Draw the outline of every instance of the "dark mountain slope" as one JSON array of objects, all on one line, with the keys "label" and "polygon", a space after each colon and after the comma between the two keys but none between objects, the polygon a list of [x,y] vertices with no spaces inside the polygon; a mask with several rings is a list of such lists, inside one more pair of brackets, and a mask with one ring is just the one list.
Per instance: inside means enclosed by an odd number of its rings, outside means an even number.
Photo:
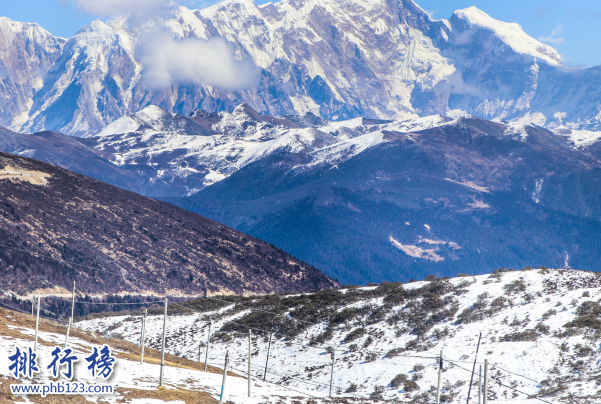
[{"label": "dark mountain slope", "polygon": [[245,167],[228,178],[205,189],[191,197],[171,200],[182,206],[269,241],[347,283],[418,278],[426,274],[453,275],[459,273],[482,273],[498,267],[549,266],[598,270],[601,253],[601,162],[587,151],[571,147],[563,138],[541,128],[528,126],[523,133],[513,133],[507,125],[476,119],[462,119],[454,123],[412,133],[387,133],[391,141],[368,149],[343,163],[309,166],[306,161],[311,155],[279,153]]},{"label": "dark mountain slope", "polygon": [[17,133],[7,129],[0,127],[0,151],[32,158],[71,170],[126,189],[136,190],[138,181],[135,174],[113,164],[108,160],[111,156],[101,151],[96,150],[84,144],[87,139],[80,139],[68,136],[57,132],[47,131],[30,134]]},{"label": "dark mountain slope", "polygon": [[[36,160],[0,152],[0,244],[14,248],[0,247],[0,282],[2,289],[22,293],[45,287],[69,287],[75,279],[79,290],[89,293],[124,292],[156,292],[177,295],[182,290],[189,294],[198,294],[204,291],[225,293],[303,291],[333,287],[336,283],[313,267],[266,243],[205,218],[181,209]],[[92,267],[87,268],[51,259],[39,258],[18,249]]]}]

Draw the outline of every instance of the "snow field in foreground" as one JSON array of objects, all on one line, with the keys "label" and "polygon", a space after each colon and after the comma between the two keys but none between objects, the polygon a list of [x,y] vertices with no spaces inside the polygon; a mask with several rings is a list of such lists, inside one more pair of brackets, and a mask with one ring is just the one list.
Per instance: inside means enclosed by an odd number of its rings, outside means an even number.
[{"label": "snow field in foreground", "polygon": [[[443,393],[454,402],[466,401],[478,336],[482,330],[482,342],[478,358],[479,365],[486,359],[490,364],[489,402],[522,402],[529,395],[541,394],[544,389],[562,388],[555,394],[561,397],[569,393],[584,399],[597,395],[600,353],[588,330],[569,329],[563,326],[577,317],[577,309],[583,302],[600,300],[600,279],[595,273],[566,270],[531,270],[451,279],[447,281],[447,292],[442,296],[454,310],[452,317],[437,323],[422,335],[417,337],[401,314],[411,309],[410,304],[423,304],[425,299],[418,298],[389,308],[383,297],[370,297],[338,308],[338,313],[345,309],[370,306],[384,313],[380,320],[371,322],[359,316],[335,327],[330,340],[314,346],[307,345],[310,339],[323,334],[327,328],[327,321],[311,326],[290,340],[279,338],[272,343],[267,376],[268,381],[298,389],[305,389],[315,395],[328,395],[332,356],[325,350],[330,346],[337,347],[333,381],[335,395],[355,397],[370,397],[379,387],[383,399],[432,401],[437,374],[437,356],[442,348],[445,361],[443,376]],[[209,317],[214,317],[213,334],[232,321],[241,325],[252,310],[230,312],[231,305],[216,312],[168,317],[167,351],[197,361],[200,342],[207,340],[206,327]],[[247,368],[248,336],[243,332],[227,332],[233,339],[226,342],[227,337],[210,344],[209,365],[222,366],[226,348],[230,353],[232,370],[245,374]],[[77,323],[81,328],[103,332],[108,329],[130,341],[138,341],[140,329],[140,318],[121,316]],[[256,329],[253,338],[252,375],[257,378],[263,378],[268,338]],[[147,323],[147,345],[159,348],[162,334],[162,316],[150,316]],[[392,386],[391,381],[400,373],[417,384],[417,388]],[[404,290],[421,290],[429,282],[418,282],[404,285]],[[359,327],[366,331],[360,338],[350,341],[344,339]],[[474,307],[485,307],[486,313],[477,318],[478,310]],[[357,387],[354,393],[345,393],[353,383]],[[472,389],[472,400],[477,400],[475,385]],[[201,360],[204,360],[205,348],[201,347]],[[373,342],[362,349],[369,337]],[[389,352],[396,348],[402,348],[394,355]],[[556,402],[554,398],[545,397],[545,401]],[[423,311],[424,319],[433,315]]]}]

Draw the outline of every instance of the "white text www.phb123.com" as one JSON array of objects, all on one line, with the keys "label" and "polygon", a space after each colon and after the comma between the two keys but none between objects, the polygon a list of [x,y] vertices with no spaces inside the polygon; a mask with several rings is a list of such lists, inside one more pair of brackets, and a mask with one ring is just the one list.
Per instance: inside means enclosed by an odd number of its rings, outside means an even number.
[{"label": "white text www.phb123.com", "polygon": [[83,394],[112,394],[114,389],[112,385],[106,384],[91,384],[72,382],[51,382],[43,384],[11,384],[10,386],[12,394],[21,395],[40,395],[43,397],[50,394],[66,395]]}]

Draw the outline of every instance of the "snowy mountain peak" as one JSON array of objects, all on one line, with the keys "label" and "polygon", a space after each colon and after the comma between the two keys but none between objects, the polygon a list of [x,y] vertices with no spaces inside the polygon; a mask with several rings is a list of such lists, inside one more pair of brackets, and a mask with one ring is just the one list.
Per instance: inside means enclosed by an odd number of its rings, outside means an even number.
[{"label": "snowy mountain peak", "polygon": [[[231,111],[243,101],[263,116],[302,115],[309,112],[331,121],[339,121],[359,117],[374,119],[412,119],[439,114],[453,116],[468,113],[487,119],[501,118],[508,120],[534,116],[543,124],[552,122],[557,114],[565,115],[564,124],[575,123],[574,130],[598,130],[601,126],[594,96],[582,89],[599,79],[593,67],[582,72],[566,71],[556,50],[530,37],[516,24],[498,21],[474,7],[456,11],[449,20],[433,20],[411,0],[386,1],[382,0],[286,0],[259,7],[251,0],[229,0],[201,10],[190,10],[182,6],[168,7],[145,23],[133,24],[125,16],[109,22],[93,21],[77,33],[63,49],[61,40],[50,36],[23,34],[36,51],[43,47],[51,54],[51,66],[25,72],[30,86],[0,89],[0,98],[19,98],[17,104],[0,112],[0,125],[24,132],[54,130],[76,136],[89,136],[125,115],[141,110],[150,102],[166,110],[187,116],[198,108],[208,111]],[[225,39],[232,45],[229,51],[237,61],[251,59],[262,81],[242,91],[210,86],[205,78],[180,77],[179,72],[191,71],[186,57],[169,64],[159,77],[168,77],[154,88],[144,79],[159,56],[145,58],[143,50],[153,50],[152,33],[168,32],[175,38]],[[0,55],[0,65],[29,58],[27,47],[19,47]],[[8,36],[0,38],[0,51],[9,41]],[[552,69],[538,69],[539,62],[549,65]],[[538,82],[546,82],[550,92],[538,86]],[[60,49],[55,58],[56,42]],[[46,75],[50,67],[53,75]]]},{"label": "snowy mountain peak", "polygon": [[180,133],[188,135],[207,135],[206,130],[189,118],[181,116],[163,109],[154,105],[150,105],[138,112],[120,118],[107,126],[95,136],[104,137],[121,134],[138,133],[145,133],[147,134],[160,132],[165,134]]},{"label": "snowy mountain peak", "polygon": [[92,32],[99,32],[110,31],[113,29],[109,26],[111,25],[106,24],[102,21],[100,19],[96,19],[84,26],[78,31],[77,31],[75,35],[78,35],[83,33]]},{"label": "snowy mountain peak", "polygon": [[561,57],[555,49],[534,39],[524,32],[519,24],[515,23],[508,23],[497,20],[472,5],[471,7],[465,9],[456,11],[454,16],[465,23],[471,28],[478,28],[488,30],[492,32],[507,45],[511,47],[515,52],[532,56],[538,59],[541,59],[552,65],[561,65],[562,61]]}]

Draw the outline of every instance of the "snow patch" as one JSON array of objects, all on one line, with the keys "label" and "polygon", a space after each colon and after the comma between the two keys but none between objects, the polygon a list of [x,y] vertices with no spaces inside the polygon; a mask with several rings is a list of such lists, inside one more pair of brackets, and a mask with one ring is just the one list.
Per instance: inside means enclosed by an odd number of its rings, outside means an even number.
[{"label": "snow patch", "polygon": [[542,43],[529,36],[524,32],[519,24],[513,23],[507,23],[494,19],[487,14],[473,6],[462,10],[459,10],[454,13],[455,16],[469,25],[469,26],[488,30],[492,32],[515,51],[519,53],[530,55],[536,58],[544,61],[551,65],[561,65],[562,61],[561,57],[557,51],[552,47]]}]

